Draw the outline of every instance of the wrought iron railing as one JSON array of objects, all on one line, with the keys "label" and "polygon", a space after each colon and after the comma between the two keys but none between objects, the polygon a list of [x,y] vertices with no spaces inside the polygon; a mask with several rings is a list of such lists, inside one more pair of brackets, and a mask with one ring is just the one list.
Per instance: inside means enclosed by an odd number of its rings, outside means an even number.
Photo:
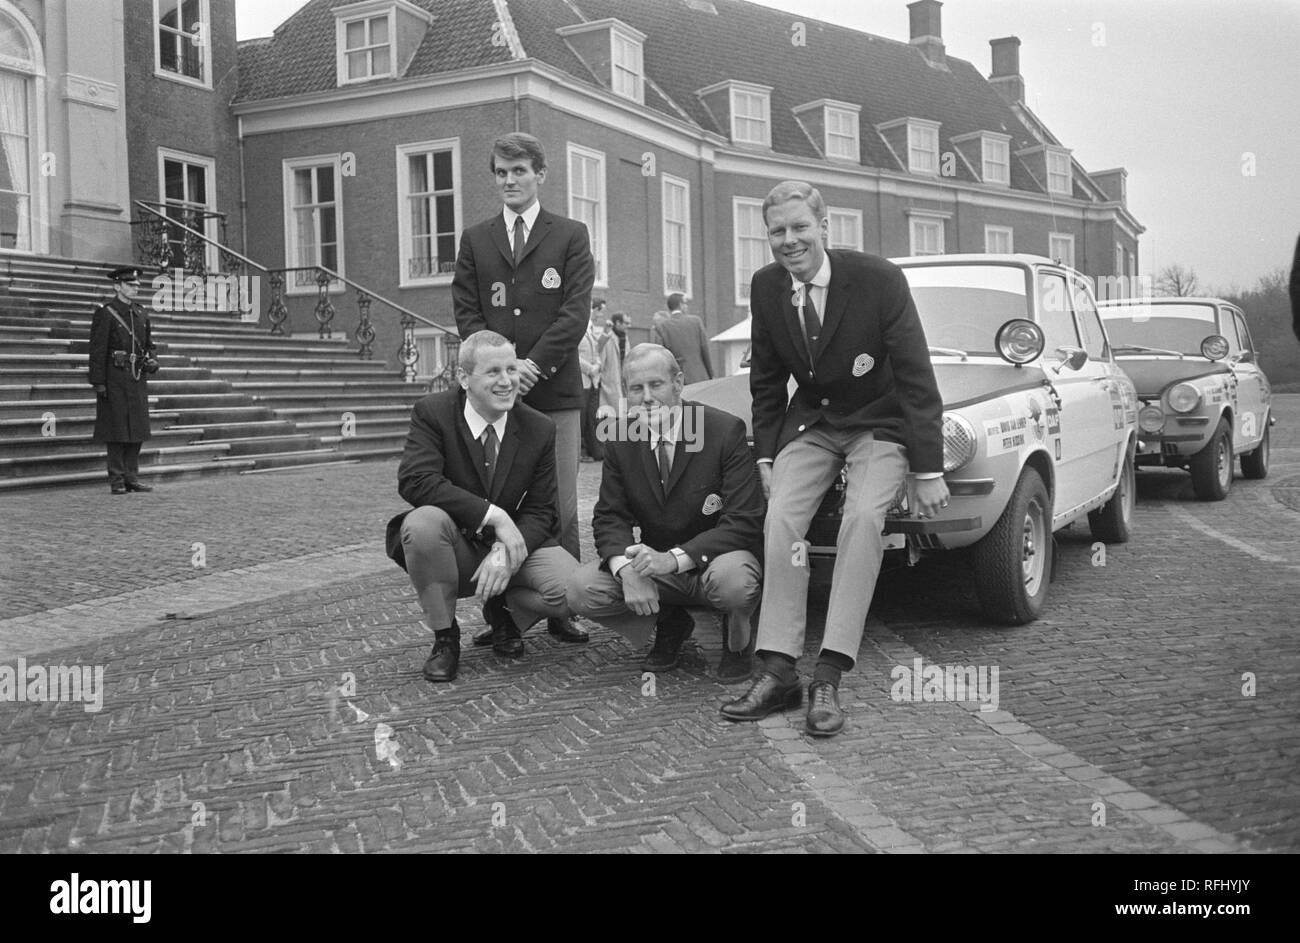
[{"label": "wrought iron railing", "polygon": [[[285,302],[290,281],[298,285],[316,285],[316,301],[313,312],[320,338],[333,337],[333,324],[337,311],[330,295],[354,291],[358,315],[356,334],[358,359],[373,360],[373,346],[376,336],[371,310],[375,301],[399,315],[402,338],[397,354],[403,380],[414,383],[419,379],[418,362],[420,356],[415,333],[420,323],[441,333],[445,355],[443,365],[432,374],[427,388],[435,391],[452,386],[460,340],[457,333],[328,268],[318,265],[270,269],[210,237],[199,228],[212,218],[218,218],[222,233],[225,229],[225,215],[183,209],[180,220],[174,215],[178,207],[136,200],[134,205],[145,214],[134,220],[138,258],[143,265],[160,269],[179,269],[187,276],[251,277],[252,271],[265,278],[270,293],[265,311],[271,335],[286,336],[290,310]],[[214,274],[208,266],[209,247],[216,252],[219,271]]]}]

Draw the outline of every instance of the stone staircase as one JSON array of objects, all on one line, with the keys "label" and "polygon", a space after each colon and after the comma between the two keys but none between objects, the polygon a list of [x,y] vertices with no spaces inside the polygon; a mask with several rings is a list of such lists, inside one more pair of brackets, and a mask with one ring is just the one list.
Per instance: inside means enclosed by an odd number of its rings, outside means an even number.
[{"label": "stone staircase", "polygon": [[[362,361],[345,338],[277,337],[232,315],[150,311],[161,370],[149,380],[152,434],[140,457],[142,477],[163,478],[236,472],[246,473],[400,455],[408,427],[410,407],[424,393],[425,383],[404,383],[382,362]],[[110,295],[106,274],[113,264],[73,260],[0,255],[0,490],[105,480],[104,446],[91,441],[96,406],[86,364],[92,308]],[[150,274],[143,275],[142,301],[148,301]]]}]

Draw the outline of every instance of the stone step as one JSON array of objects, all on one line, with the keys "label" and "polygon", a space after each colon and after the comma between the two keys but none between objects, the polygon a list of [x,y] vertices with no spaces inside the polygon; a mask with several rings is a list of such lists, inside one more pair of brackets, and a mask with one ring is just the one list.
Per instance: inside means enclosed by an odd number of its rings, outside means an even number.
[{"label": "stone step", "polygon": [[[150,396],[231,394],[232,390],[226,381],[213,379],[169,379],[159,380],[149,377],[148,388]],[[30,392],[29,398],[53,399],[82,398],[88,391],[89,385],[86,381],[87,374],[75,382],[56,382],[53,376],[25,386]],[[14,393],[13,398],[21,398],[22,384],[0,386],[0,398],[5,398],[5,393]]]},{"label": "stone step", "polygon": [[75,339],[72,330],[68,327],[55,323],[11,324],[0,322],[0,347],[7,347],[11,342],[16,341],[44,340],[49,338],[70,340]]},{"label": "stone step", "polygon": [[384,379],[394,378],[386,365],[381,362],[371,362],[361,361],[348,368],[322,369],[245,369],[215,368],[210,370],[212,377],[233,381],[245,380],[252,381],[286,381],[298,379],[336,379],[342,381]]},{"label": "stone step", "polygon": [[321,447],[319,448],[256,454],[245,457],[255,460],[255,468],[258,470],[319,463],[323,461],[339,458],[342,453],[330,448]]},{"label": "stone step", "polygon": [[[410,404],[393,405],[388,403],[380,405],[354,405],[343,411],[353,412],[358,421],[366,420],[371,421],[382,420],[409,423],[411,408]],[[274,411],[277,416],[296,421],[300,419],[328,419],[333,422],[338,423],[338,411],[312,406],[296,406],[294,407],[277,407]]]},{"label": "stone step", "polygon": [[193,406],[173,408],[169,411],[174,415],[177,424],[188,426],[274,420],[276,418],[270,409],[261,405],[241,405],[237,406]]},{"label": "stone step", "polygon": [[230,361],[247,364],[251,360],[261,361],[268,360],[322,361],[334,362],[341,365],[358,363],[358,358],[354,355],[348,358],[349,348],[323,341],[318,341],[306,344],[295,338],[293,343],[285,344],[263,343],[260,339],[255,342],[222,343],[216,344],[185,342],[176,346],[197,362],[213,366],[217,360]]},{"label": "stone step", "polygon": [[58,338],[48,334],[44,336],[32,337],[16,337],[6,336],[0,337],[0,347],[7,355],[30,356],[66,354],[74,351],[78,342],[84,345],[89,342],[79,342],[70,338]]},{"label": "stone step", "polygon": [[377,432],[359,432],[351,436],[331,435],[319,437],[321,444],[349,453],[360,451],[371,453],[382,451],[395,455],[403,454],[405,442],[405,433]]},{"label": "stone step", "polygon": [[255,456],[319,450],[323,445],[318,437],[302,433],[292,433],[279,435],[259,435],[231,438],[210,438],[205,436],[202,440],[202,444],[226,445],[231,456]]},{"label": "stone step", "polygon": [[404,400],[408,398],[407,387],[401,380],[378,377],[363,381],[358,380],[331,382],[325,378],[313,382],[306,380],[300,382],[252,381],[234,381],[227,383],[232,391],[239,392],[261,399],[276,400],[283,396],[301,396],[316,395],[350,399],[358,395],[370,395],[387,394]]},{"label": "stone step", "polygon": [[209,392],[205,393],[170,393],[157,395],[157,403],[160,409],[173,409],[178,410],[209,407],[226,408],[257,405],[241,394],[230,392]]},{"label": "stone step", "polygon": [[410,409],[414,402],[411,398],[391,393],[353,393],[345,390],[328,394],[314,393],[278,392],[272,397],[252,396],[254,402],[270,405],[279,410],[286,408],[310,408],[319,411],[340,413],[344,411],[356,412],[359,407],[370,406],[380,406]]},{"label": "stone step", "polygon": [[[0,396],[0,419],[23,419],[40,416],[50,411],[57,417],[64,415],[94,415],[96,411],[96,401],[92,394],[89,398],[56,400],[32,399],[5,399]],[[154,397],[150,397],[151,414],[156,413]],[[91,392],[87,386],[86,392]]]},{"label": "stone step", "polygon": [[[11,416],[0,418],[0,448],[12,437],[40,436],[47,422],[43,415],[44,411],[53,413],[55,423],[53,427],[57,436],[90,434],[93,430],[96,419],[93,402],[89,410],[78,409],[74,411],[60,410],[46,410],[29,415]],[[150,415],[152,429],[156,432],[175,422],[176,414],[171,412],[151,410]]]},{"label": "stone step", "polygon": [[[219,422],[199,424],[176,424],[169,427],[173,430],[184,430],[195,438],[205,441],[239,438],[261,435],[281,435],[292,434],[298,430],[298,426],[290,420],[278,419],[238,422]],[[307,432],[311,430],[301,430]]]},{"label": "stone step", "polygon": [[[358,436],[364,433],[373,434],[381,434],[405,436],[409,430],[409,416],[400,419],[392,418],[370,418],[363,415],[359,415],[354,418],[353,428]],[[342,423],[338,417],[325,419],[307,418],[296,420],[295,425],[298,430],[320,435],[341,435]]]},{"label": "stone step", "polygon": [[[23,327],[36,327],[67,330],[72,328],[71,322],[65,318],[43,317],[33,311],[29,310],[24,313],[0,313],[0,325],[18,328]],[[7,312],[11,309],[0,307],[0,312]]]},{"label": "stone step", "polygon": [[[183,480],[212,475],[232,474],[253,470],[255,463],[250,459],[220,459],[213,461],[163,465],[141,466],[140,471],[141,479],[150,484]],[[91,483],[103,485],[107,491],[107,474],[102,455],[100,466],[95,470],[75,472],[37,473],[11,478],[0,478],[0,491],[60,487],[74,484]]]},{"label": "stone step", "polygon": [[[103,445],[92,440],[94,419],[87,425],[71,426],[61,423],[56,425],[57,435],[49,437],[38,435],[3,436],[0,440],[0,458],[7,458],[45,456],[56,457],[64,454],[102,450]],[[151,422],[152,436],[148,443],[156,447],[198,444],[193,442],[194,437],[186,432],[162,428]]]},{"label": "stone step", "polygon": [[[53,474],[99,470],[106,472],[106,451],[100,444],[96,449],[50,453],[34,456],[0,457],[0,478],[12,478],[43,474]],[[229,446],[197,445],[174,445],[154,446],[150,440],[144,444],[139,457],[140,467],[159,465],[192,463],[198,461],[211,461],[228,453]]]},{"label": "stone step", "polygon": [[[0,368],[17,368],[35,370],[48,368],[55,369],[65,366],[85,366],[87,361],[87,353],[76,353],[26,354],[0,354]],[[160,353],[157,358],[161,366],[171,366],[188,367],[192,365],[188,357]]]}]

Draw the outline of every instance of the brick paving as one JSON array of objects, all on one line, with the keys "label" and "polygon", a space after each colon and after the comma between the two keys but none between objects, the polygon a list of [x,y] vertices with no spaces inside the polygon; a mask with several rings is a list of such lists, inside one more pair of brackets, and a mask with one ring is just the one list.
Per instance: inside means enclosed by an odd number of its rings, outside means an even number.
[{"label": "brick paving", "polygon": [[[73,703],[0,703],[0,851],[311,851],[960,852],[1300,850],[1297,658],[1300,460],[1300,396],[1279,397],[1273,472],[1266,482],[1238,481],[1223,504],[1192,502],[1188,477],[1172,472],[1142,473],[1134,542],[1107,548],[1107,566],[1094,568],[1086,526],[1059,535],[1061,561],[1044,619],[1013,630],[981,624],[962,559],[933,559],[883,579],[856,671],[845,677],[846,733],[823,743],[804,736],[799,712],[744,726],[721,721],[716,707],[728,693],[708,672],[718,657],[718,632],[704,617],[680,671],[648,680],[623,639],[597,628],[589,646],[568,646],[534,630],[525,659],[509,663],[466,645],[457,682],[433,687],[418,675],[429,641],[405,576],[379,555],[383,523],[397,508],[393,462],[168,484],[153,494],[112,498],[99,486],[0,497],[0,662],[104,666],[105,695],[98,714]],[[891,699],[891,669],[923,662],[1000,668],[998,710],[967,703],[905,703]],[[598,467],[582,466],[582,507],[593,503]],[[460,607],[466,634],[482,626],[474,606]],[[191,566],[192,542],[205,543],[207,568]],[[825,598],[814,595],[812,636],[819,630]],[[1242,696],[1243,672],[1255,672],[1256,695]]]}]

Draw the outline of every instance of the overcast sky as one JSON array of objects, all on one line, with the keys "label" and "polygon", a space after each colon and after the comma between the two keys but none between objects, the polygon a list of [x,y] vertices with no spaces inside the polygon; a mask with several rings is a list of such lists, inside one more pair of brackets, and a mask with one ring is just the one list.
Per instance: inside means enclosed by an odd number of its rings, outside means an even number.
[{"label": "overcast sky", "polygon": [[[1140,238],[1141,271],[1152,275],[1174,261],[1193,267],[1207,288],[1249,287],[1266,271],[1289,265],[1300,226],[1300,0],[948,0],[941,11],[947,53],[970,61],[986,76],[990,70],[988,39],[1010,35],[1019,36],[1027,103],[1087,170],[1127,167],[1129,208],[1148,231]],[[904,41],[909,38],[907,0],[764,0],[763,5]],[[267,35],[305,0],[236,0],[239,38]]]}]

